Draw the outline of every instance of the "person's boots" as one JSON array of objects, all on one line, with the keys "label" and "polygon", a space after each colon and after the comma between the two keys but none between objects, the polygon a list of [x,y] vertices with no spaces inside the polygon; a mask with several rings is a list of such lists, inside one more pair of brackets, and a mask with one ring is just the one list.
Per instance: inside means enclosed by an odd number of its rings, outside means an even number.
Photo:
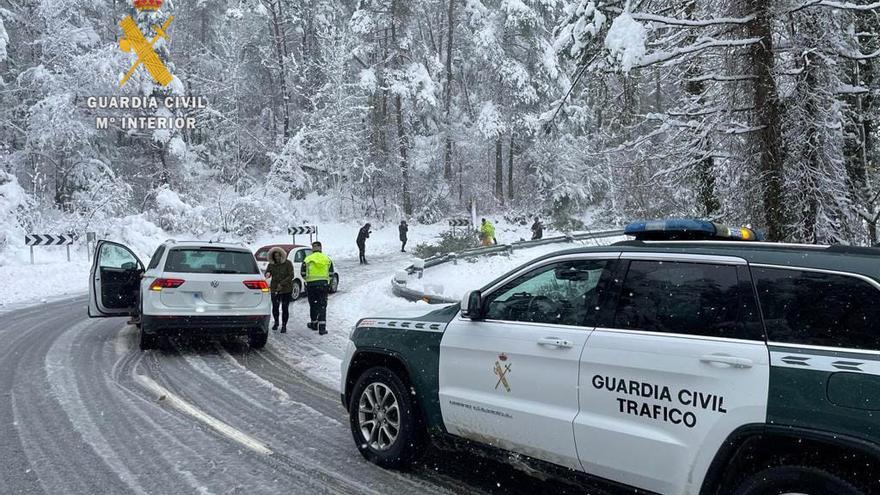
[{"label": "person's boots", "polygon": [[317,326],[316,322],[308,322],[306,326],[310,329],[313,330],[317,330]]},{"label": "person's boots", "polygon": [[319,335],[324,335],[328,333],[326,329],[326,323],[324,322],[319,322],[317,325]]},{"label": "person's boots", "polygon": [[277,330],[279,325],[277,320],[275,320],[273,326],[272,325],[272,330]]},{"label": "person's boots", "polygon": [[280,334],[281,333],[286,333],[287,331],[286,323],[281,326]]}]

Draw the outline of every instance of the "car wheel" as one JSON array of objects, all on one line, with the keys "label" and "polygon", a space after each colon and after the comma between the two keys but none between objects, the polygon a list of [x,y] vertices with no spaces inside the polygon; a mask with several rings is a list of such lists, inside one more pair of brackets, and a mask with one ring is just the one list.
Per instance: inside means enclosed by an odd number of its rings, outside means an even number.
[{"label": "car wheel", "polygon": [[353,387],[349,409],[352,434],[360,452],[368,460],[382,467],[400,469],[408,467],[422,455],[428,439],[421,414],[413,399],[410,389],[395,373],[385,367],[373,367],[363,373]]},{"label": "car wheel", "polygon": [[339,280],[339,276],[334,274],[331,278],[330,282],[329,293],[333,293],[337,292],[338,288]]},{"label": "car wheel", "polygon": [[832,474],[817,468],[802,466],[779,466],[760,471],[747,479],[735,490],[734,495],[823,495],[827,494],[844,495],[864,495],[861,491],[847,482]]},{"label": "car wheel", "polygon": [[293,286],[291,296],[291,300],[294,301],[298,300],[301,296],[302,292],[302,287],[301,283],[297,280],[295,280],[293,284]]},{"label": "car wheel", "polygon": [[257,331],[255,332],[251,332],[248,337],[250,347],[256,349],[260,349],[264,348],[267,343],[268,339],[268,332]]},{"label": "car wheel", "polygon": [[139,334],[140,338],[139,346],[141,351],[146,350],[157,349],[159,346],[159,336],[155,334],[149,334],[145,332],[144,324],[142,324]]}]

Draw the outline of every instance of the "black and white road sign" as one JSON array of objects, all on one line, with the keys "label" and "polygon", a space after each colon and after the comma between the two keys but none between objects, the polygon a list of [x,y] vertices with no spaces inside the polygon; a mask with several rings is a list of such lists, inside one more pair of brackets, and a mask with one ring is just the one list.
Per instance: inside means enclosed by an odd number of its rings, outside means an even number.
[{"label": "black and white road sign", "polygon": [[288,227],[288,235],[294,235],[317,234],[317,226],[299,226],[297,227]]},{"label": "black and white road sign", "polygon": [[450,219],[448,224],[452,227],[460,227],[469,226],[470,224],[470,220],[466,219]]},{"label": "black and white road sign", "polygon": [[27,246],[42,246],[65,245],[70,245],[74,243],[75,235],[71,234],[26,234],[25,241]]}]

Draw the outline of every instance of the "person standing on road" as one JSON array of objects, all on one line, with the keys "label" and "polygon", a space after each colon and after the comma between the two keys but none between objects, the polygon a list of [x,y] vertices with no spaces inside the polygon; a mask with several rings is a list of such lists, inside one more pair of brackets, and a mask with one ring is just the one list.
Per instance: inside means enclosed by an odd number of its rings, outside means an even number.
[{"label": "person standing on road", "polygon": [[360,228],[357,237],[356,241],[359,251],[359,261],[361,265],[368,264],[365,255],[365,243],[367,238],[369,238],[371,231],[370,232],[371,224],[367,223]]},{"label": "person standing on road", "polygon": [[272,306],[272,314],[274,322],[272,329],[277,331],[279,324],[279,305],[281,316],[281,328],[280,333],[286,333],[289,316],[289,305],[292,300],[294,277],[294,271],[293,264],[287,258],[287,253],[283,248],[275,246],[268,253],[269,264],[266,269],[266,277],[270,279],[270,290]]},{"label": "person standing on road", "polygon": [[497,244],[497,240],[495,238],[495,229],[493,224],[486,219],[482,217],[480,231],[480,235],[483,246],[489,246],[495,244]]},{"label": "person standing on road", "polygon": [[401,220],[399,227],[399,238],[401,242],[401,252],[406,252],[405,248],[407,241],[408,226],[406,220]]},{"label": "person standing on road", "polygon": [[316,240],[312,245],[312,253],[303,260],[301,267],[301,275],[305,281],[310,311],[310,322],[306,325],[309,329],[317,331],[321,335],[326,335],[326,314],[330,282],[334,269],[332,261],[327,255],[322,252],[322,243]]},{"label": "person standing on road", "polygon": [[531,226],[532,234],[532,240],[538,240],[542,239],[543,235],[543,231],[544,227],[540,220],[540,218],[536,216],[533,225]]}]

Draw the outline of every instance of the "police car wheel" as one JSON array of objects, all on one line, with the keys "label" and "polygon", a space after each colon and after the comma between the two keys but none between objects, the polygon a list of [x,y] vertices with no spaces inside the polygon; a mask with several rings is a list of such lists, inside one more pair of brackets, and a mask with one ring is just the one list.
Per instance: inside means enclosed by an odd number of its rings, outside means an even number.
[{"label": "police car wheel", "polygon": [[423,452],[427,437],[419,411],[408,388],[395,373],[385,367],[373,367],[363,373],[353,387],[349,407],[351,430],[358,449],[366,459],[382,467],[399,469],[409,467]]},{"label": "police car wheel", "polygon": [[864,495],[856,487],[832,474],[817,468],[802,466],[778,466],[761,471],[746,479],[737,489],[733,495],[822,495],[826,494],[845,495]]},{"label": "police car wheel", "polygon": [[295,280],[293,284],[293,286],[291,296],[291,301],[295,301],[300,298],[302,291],[302,287],[301,283],[297,280]]},{"label": "police car wheel", "polygon": [[333,275],[330,282],[329,291],[331,293],[333,293],[337,292],[338,288],[339,279],[337,275]]}]

